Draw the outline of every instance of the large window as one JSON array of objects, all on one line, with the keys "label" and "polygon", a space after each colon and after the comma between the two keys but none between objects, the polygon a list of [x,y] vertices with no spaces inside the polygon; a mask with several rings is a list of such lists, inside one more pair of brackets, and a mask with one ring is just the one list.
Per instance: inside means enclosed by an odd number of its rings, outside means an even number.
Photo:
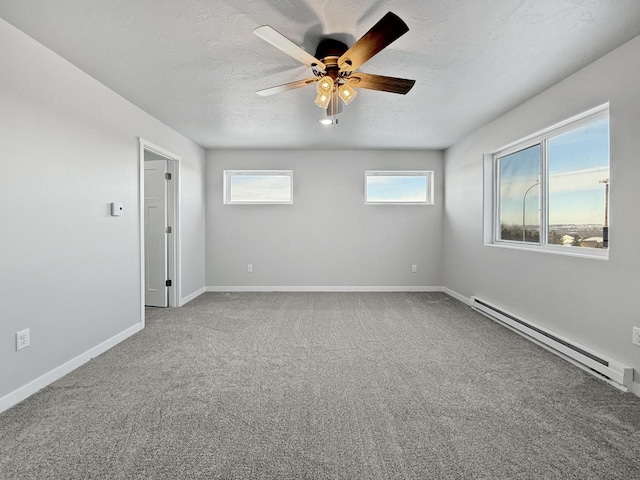
[{"label": "large window", "polygon": [[600,108],[595,112],[547,131],[493,154],[494,188],[494,244],[521,246],[550,250],[605,256],[608,248],[609,168],[609,124],[608,109]]},{"label": "large window", "polygon": [[289,170],[229,170],[224,172],[224,204],[293,204],[293,172]]},{"label": "large window", "polygon": [[432,171],[365,171],[365,204],[433,204]]}]

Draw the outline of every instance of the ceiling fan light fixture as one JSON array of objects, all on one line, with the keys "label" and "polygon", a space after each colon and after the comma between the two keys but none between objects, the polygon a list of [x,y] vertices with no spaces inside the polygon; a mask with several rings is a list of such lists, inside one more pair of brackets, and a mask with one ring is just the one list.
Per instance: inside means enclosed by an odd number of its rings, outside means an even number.
[{"label": "ceiling fan light fixture", "polygon": [[347,83],[345,83],[339,86],[338,92],[340,97],[346,106],[354,99],[357,94],[357,91]]},{"label": "ceiling fan light fixture", "polygon": [[315,100],[315,104],[324,109],[328,107],[331,100],[331,92],[327,93],[319,92]]},{"label": "ceiling fan light fixture", "polygon": [[332,91],[334,87],[334,82],[332,78],[326,76],[321,78],[318,82],[317,87],[317,91],[319,94],[322,93],[329,95]]}]

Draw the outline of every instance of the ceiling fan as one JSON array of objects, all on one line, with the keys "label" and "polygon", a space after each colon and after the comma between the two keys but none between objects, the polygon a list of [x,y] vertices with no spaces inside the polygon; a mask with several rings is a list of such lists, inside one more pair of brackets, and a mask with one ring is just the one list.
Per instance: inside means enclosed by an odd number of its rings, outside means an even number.
[{"label": "ceiling fan", "polygon": [[415,80],[370,74],[357,71],[362,65],[409,30],[405,22],[392,12],[388,12],[384,17],[375,24],[372,28],[350,47],[340,41],[329,38],[321,40],[313,56],[269,26],[262,26],[255,29],[253,33],[264,40],[312,69],[313,77],[257,91],[255,93],[262,96],[268,96],[316,83],[317,95],[315,102],[319,107],[326,109],[327,117],[334,117],[342,111],[341,101],[348,105],[355,97],[359,88],[402,94],[408,93],[414,85]]}]

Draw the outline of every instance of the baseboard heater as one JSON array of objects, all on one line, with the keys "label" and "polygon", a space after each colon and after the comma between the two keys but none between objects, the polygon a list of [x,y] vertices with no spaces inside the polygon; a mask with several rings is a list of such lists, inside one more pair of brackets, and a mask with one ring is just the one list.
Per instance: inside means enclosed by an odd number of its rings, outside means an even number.
[{"label": "baseboard heater", "polygon": [[471,296],[471,307],[492,319],[503,323],[549,350],[568,360],[583,369],[602,378],[618,388],[628,392],[633,381],[633,369],[627,366],[608,358],[574,342],[560,336],[551,331],[530,322],[476,297]]}]

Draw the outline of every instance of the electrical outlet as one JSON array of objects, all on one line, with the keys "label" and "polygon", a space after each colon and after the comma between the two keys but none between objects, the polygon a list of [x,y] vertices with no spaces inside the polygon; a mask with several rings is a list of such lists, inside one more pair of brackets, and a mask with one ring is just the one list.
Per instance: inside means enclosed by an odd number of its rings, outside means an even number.
[{"label": "electrical outlet", "polygon": [[412,265],[412,273],[417,273],[417,265]]},{"label": "electrical outlet", "polygon": [[633,330],[633,334],[632,341],[634,345],[639,346],[640,346],[640,328],[636,327],[634,327]]},{"label": "electrical outlet", "polygon": [[24,330],[16,333],[16,351],[20,350],[29,346],[30,346],[30,332],[29,328]]},{"label": "electrical outlet", "polygon": [[248,264],[247,267],[247,272],[252,274],[253,270],[252,264]]}]

